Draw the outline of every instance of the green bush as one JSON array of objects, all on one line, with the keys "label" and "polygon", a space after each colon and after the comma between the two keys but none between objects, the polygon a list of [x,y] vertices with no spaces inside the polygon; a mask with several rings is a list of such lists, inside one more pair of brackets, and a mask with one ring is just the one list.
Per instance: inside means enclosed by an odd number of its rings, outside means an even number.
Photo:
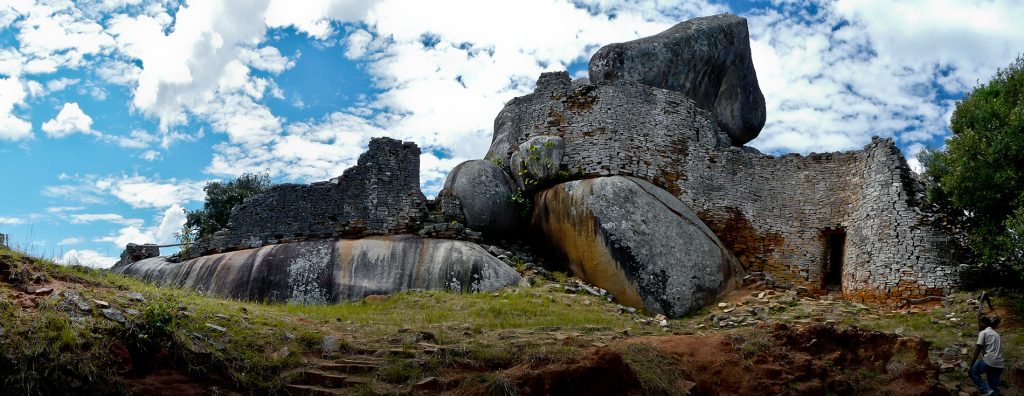
[{"label": "green bush", "polygon": [[240,204],[247,198],[268,190],[271,186],[269,173],[246,173],[231,181],[225,183],[217,182],[210,182],[204,188],[206,199],[202,209],[191,211],[186,210],[186,222],[178,236],[181,243],[187,245],[196,240],[222,229],[227,225],[232,208],[236,205]]},{"label": "green bush", "polygon": [[960,219],[966,227],[969,247],[979,265],[972,270],[985,275],[977,286],[1017,285],[1024,270],[1024,165],[1024,57],[1018,57],[1013,63],[997,72],[989,82],[978,86],[957,104],[951,120],[952,137],[947,140],[945,150],[928,150],[921,155],[928,200],[947,213]]}]

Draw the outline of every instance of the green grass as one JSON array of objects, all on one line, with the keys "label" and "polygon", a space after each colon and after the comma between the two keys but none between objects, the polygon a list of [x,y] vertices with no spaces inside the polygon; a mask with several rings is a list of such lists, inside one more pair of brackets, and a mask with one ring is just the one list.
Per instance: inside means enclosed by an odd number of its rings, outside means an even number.
[{"label": "green grass", "polygon": [[688,375],[680,370],[679,366],[672,357],[663,351],[653,346],[645,344],[632,343],[616,348],[622,354],[624,359],[633,369],[637,375],[645,395],[684,395],[678,388],[678,382],[685,379]]},{"label": "green grass", "polygon": [[[629,327],[632,323],[628,318],[610,314],[610,307],[599,304],[584,305],[579,298],[589,298],[585,296],[570,296],[560,293],[548,294],[512,290],[495,293],[460,294],[421,291],[398,293],[386,301],[377,303],[353,302],[324,305],[302,305],[290,304],[261,306],[267,311],[299,317],[322,323],[348,322],[364,329],[388,332],[405,327],[421,328],[457,324],[479,330],[521,329],[556,326],[568,328],[582,328],[596,326],[615,328]],[[574,297],[578,302],[569,307],[561,300]],[[545,298],[553,295],[559,298]]]}]

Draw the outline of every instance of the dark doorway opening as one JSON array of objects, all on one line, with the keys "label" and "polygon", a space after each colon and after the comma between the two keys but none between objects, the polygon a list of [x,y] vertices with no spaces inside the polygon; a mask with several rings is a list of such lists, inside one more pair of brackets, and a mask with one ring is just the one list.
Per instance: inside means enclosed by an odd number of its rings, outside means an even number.
[{"label": "dark doorway opening", "polygon": [[842,291],[842,286],[843,260],[844,255],[846,234],[845,230],[841,228],[832,229],[827,227],[823,232],[824,250],[823,266],[824,266],[823,288],[830,291]]}]

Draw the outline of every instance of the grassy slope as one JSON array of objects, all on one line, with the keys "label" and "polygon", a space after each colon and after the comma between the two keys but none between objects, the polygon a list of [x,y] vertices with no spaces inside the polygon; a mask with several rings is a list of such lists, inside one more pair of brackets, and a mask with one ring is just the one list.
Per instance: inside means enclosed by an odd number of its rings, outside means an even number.
[{"label": "grassy slope", "polygon": [[[383,301],[314,306],[251,303],[211,298],[190,291],[160,288],[102,271],[64,267],[43,260],[23,265],[44,276],[57,292],[47,297],[37,297],[34,309],[21,307],[26,298],[17,285],[0,282],[0,376],[5,394],[126,392],[135,387],[138,377],[161,367],[190,375],[203,390],[214,387],[229,391],[280,390],[308,358],[318,356],[324,335],[336,337],[344,348],[410,348],[414,342],[395,337],[409,331],[428,331],[437,337],[437,344],[458,348],[480,369],[479,381],[501,384],[504,378],[487,372],[525,362],[570,361],[595,343],[607,343],[637,335],[655,335],[667,333],[656,325],[639,323],[595,296],[563,293],[554,283],[487,294],[454,294],[439,292],[407,292]],[[974,315],[965,295],[956,295],[954,305],[919,313],[903,314],[885,310],[856,308],[844,302],[811,309],[809,303],[790,301],[771,310],[772,319],[787,322],[809,322],[827,320],[932,339],[936,348],[972,343],[975,331],[970,323],[947,321],[949,312],[968,322]],[[681,374],[663,363],[670,359],[647,346],[618,346],[650,392],[671,391]],[[377,381],[401,388],[453,365],[442,356],[426,363],[409,364],[393,360],[376,373]],[[97,308],[87,314],[73,313],[59,303],[58,293],[76,289],[95,309],[99,299],[124,312],[136,310],[123,325],[108,319]],[[727,331],[738,339],[758,339],[757,329],[710,330],[703,318],[718,308],[710,308],[692,317],[671,321],[671,331],[688,334]],[[1013,320],[1004,330],[1006,358],[1013,363],[1024,359],[1024,334]],[[747,355],[771,346],[765,343],[740,343],[737,353]],[[996,298],[996,304],[1020,309],[1021,299]],[[20,253],[0,249],[0,255],[10,255],[19,261]],[[130,299],[130,291],[143,293],[144,301]],[[133,361],[134,368],[126,367],[125,360]],[[158,365],[141,370],[142,364]]]}]

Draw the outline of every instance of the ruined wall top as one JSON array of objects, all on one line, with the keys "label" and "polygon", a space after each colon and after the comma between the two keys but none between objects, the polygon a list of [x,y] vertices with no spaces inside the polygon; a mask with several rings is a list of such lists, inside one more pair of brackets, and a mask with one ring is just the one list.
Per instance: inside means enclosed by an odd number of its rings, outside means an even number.
[{"label": "ruined wall top", "polygon": [[426,201],[419,187],[420,150],[415,143],[383,137],[370,139],[368,150],[360,156],[356,165],[344,171],[343,175],[331,180],[309,184],[284,184],[274,186],[264,193],[249,198],[233,209],[227,227],[212,236],[197,243],[185,256],[192,257],[277,243],[326,238],[349,238],[373,235],[389,235],[415,232],[419,228]]}]

